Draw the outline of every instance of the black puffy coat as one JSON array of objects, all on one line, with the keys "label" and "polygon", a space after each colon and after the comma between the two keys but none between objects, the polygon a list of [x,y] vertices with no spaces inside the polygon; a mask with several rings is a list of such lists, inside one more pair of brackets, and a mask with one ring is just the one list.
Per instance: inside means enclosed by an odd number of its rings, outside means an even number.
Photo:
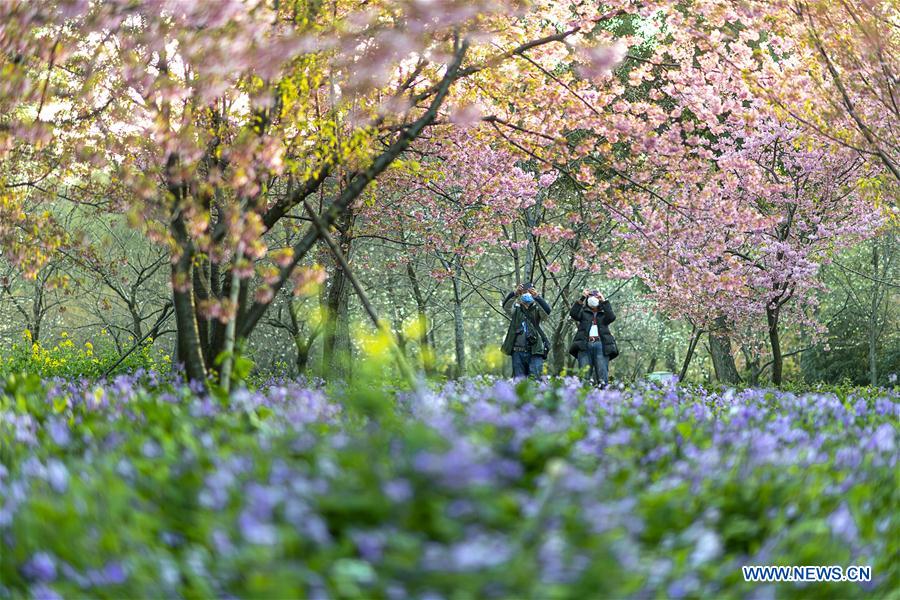
[{"label": "black puffy coat", "polygon": [[[581,301],[576,301],[570,311],[570,316],[576,324],[577,328],[576,334],[569,349],[569,353],[576,357],[580,351],[586,350],[589,342],[589,334],[594,318],[594,311]],[[619,353],[615,340],[608,327],[616,318],[609,301],[603,301],[596,310],[598,331],[603,347],[604,353],[611,360],[617,357]]]}]

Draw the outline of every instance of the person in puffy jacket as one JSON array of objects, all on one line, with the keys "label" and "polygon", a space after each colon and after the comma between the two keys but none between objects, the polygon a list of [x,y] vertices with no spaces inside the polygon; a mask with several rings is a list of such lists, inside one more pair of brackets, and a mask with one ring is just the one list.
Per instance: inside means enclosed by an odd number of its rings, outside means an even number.
[{"label": "person in puffy jacket", "polygon": [[569,352],[578,359],[579,368],[585,372],[585,376],[592,378],[595,385],[608,386],[608,363],[619,354],[615,340],[608,327],[616,318],[610,303],[598,290],[584,290],[580,298],[571,307],[570,316],[576,324],[577,330]]}]

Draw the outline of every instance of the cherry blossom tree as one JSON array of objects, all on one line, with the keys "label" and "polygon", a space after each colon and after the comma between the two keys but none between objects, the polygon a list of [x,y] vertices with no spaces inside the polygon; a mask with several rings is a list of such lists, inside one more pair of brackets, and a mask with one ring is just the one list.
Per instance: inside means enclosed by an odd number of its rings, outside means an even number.
[{"label": "cherry blossom tree", "polygon": [[[76,50],[83,36],[89,36],[103,26],[97,19],[86,17],[84,2],[25,2],[11,0],[0,4],[0,251],[5,259],[29,278],[33,278],[65,241],[65,230],[55,221],[45,202],[55,196],[52,184],[74,158],[73,148],[67,143],[75,132],[80,132],[104,107],[93,104],[90,80],[64,75],[70,71],[88,72],[93,67],[90,57],[81,56]],[[79,30],[73,30],[64,26],[68,18],[81,18]]]},{"label": "cherry blossom tree", "polygon": [[[897,183],[900,179],[900,144],[896,124],[900,119],[900,101],[897,90],[900,73],[900,37],[896,34],[900,23],[900,9],[896,2],[829,0],[777,0],[773,2],[727,2],[726,15],[735,25],[735,34],[748,39],[769,38],[774,52],[766,57],[765,68],[754,74],[753,80],[759,93],[824,138],[853,149],[878,161]],[[738,24],[745,29],[738,34]]]},{"label": "cherry blossom tree", "polygon": [[[555,128],[564,138],[546,136],[543,124],[547,118],[538,111],[510,110],[486,95],[480,96],[493,112],[485,117],[509,143],[535,159],[569,173],[600,211],[613,211],[636,252],[626,254],[622,274],[667,284],[654,287],[659,304],[695,324],[688,358],[703,331],[715,330],[711,345],[727,352],[727,327],[745,313],[737,300],[747,285],[739,247],[766,235],[785,235],[783,212],[755,207],[747,198],[787,197],[785,179],[789,179],[811,199],[820,193],[840,199],[839,186],[854,188],[854,179],[870,173],[873,165],[863,163],[867,153],[851,145],[843,154],[825,137],[818,135],[817,150],[804,160],[790,153],[777,161],[790,163],[788,176],[763,169],[759,160],[735,150],[738,139],[747,139],[773,122],[768,96],[758,94],[760,82],[778,73],[784,86],[790,85],[786,70],[774,71],[771,56],[785,52],[785,40],[741,27],[740,15],[726,3],[708,2],[691,14],[674,5],[660,6],[641,35],[609,34],[609,62],[624,61],[615,72],[571,68],[573,57],[548,50],[528,60],[535,86],[563,83],[552,97],[566,117]],[[798,297],[787,290],[799,282],[813,282],[816,268],[805,252],[816,256],[822,248],[808,248],[800,252],[775,251],[779,264],[768,268],[795,274],[799,279],[792,284],[771,281],[771,290],[758,281],[747,289],[761,290],[762,307],[772,303],[769,337],[773,350],[774,379],[780,380],[781,355],[777,330],[783,303]],[[863,229],[836,231],[833,236],[847,244],[874,230],[879,214],[871,193],[864,201],[848,203],[852,214],[840,210],[833,212],[845,224]],[[821,160],[847,177],[842,183],[827,180],[828,173],[798,171],[794,161]],[[547,88],[538,87],[532,93],[540,98],[552,94]],[[576,135],[569,123],[577,123],[589,135]],[[795,144],[795,132],[785,132],[786,145]],[[716,227],[694,225],[699,218]],[[806,126],[806,136],[822,132]],[[839,154],[838,165],[829,159],[834,151]],[[782,223],[781,233],[772,233],[776,223]]]},{"label": "cherry blossom tree", "polygon": [[[382,227],[412,235],[453,288],[454,321],[461,325],[467,271],[490,247],[509,249],[516,278],[551,280],[563,297],[573,279],[608,260],[611,246],[628,245],[618,273],[648,281],[655,299],[670,313],[695,323],[695,335],[715,328],[715,344],[750,314],[767,313],[769,344],[776,353],[778,324],[808,314],[818,266],[830,251],[822,237],[844,244],[868,235],[878,219],[863,220],[869,189],[888,185],[876,168],[896,176],[895,36],[890,28],[897,11],[890,3],[773,2],[778,19],[768,21],[757,1],[705,0],[687,5],[669,0],[617,0],[607,3],[385,0],[302,3],[250,0],[209,3],[57,0],[3,3],[0,37],[0,243],[7,258],[33,273],[61,243],[44,212],[22,208],[61,198],[94,209],[99,217],[123,215],[168,255],[180,360],[191,379],[202,381],[219,370],[226,388],[233,358],[285,291],[306,289],[330,273],[325,303],[332,315],[322,334],[326,346],[336,346],[336,327],[347,327],[344,259],[353,257],[353,239]],[[545,193],[552,172],[561,176],[572,193],[571,203],[557,209]],[[458,370],[465,370],[464,331],[455,331]],[[830,202],[842,226],[817,211]],[[338,244],[319,247],[330,228]],[[823,229],[812,239],[809,222]]]},{"label": "cherry blossom tree", "polygon": [[[586,66],[606,59],[590,53],[589,29],[601,15],[555,8],[553,21],[517,2],[342,2],[303,5],[246,0],[217,4],[169,2],[73,3],[64,16],[69,29],[83,32],[88,21],[102,24],[102,35],[86,37],[78,50],[82,59],[90,57],[91,69],[68,73],[77,83],[92,87],[91,106],[106,107],[76,144],[84,166],[103,161],[117,172],[112,185],[102,169],[84,168],[86,187],[103,187],[111,210],[124,212],[152,238],[166,245],[172,256],[172,283],[181,361],[192,379],[203,380],[217,358],[251,334],[278,291],[293,278],[307,277],[300,266],[320,237],[320,229],[311,226],[293,247],[268,261],[265,233],[319,191],[326,191],[320,216],[325,226],[333,225],[429,125],[442,118],[458,121],[469,119],[465,95],[450,91],[465,79],[517,79],[519,72],[504,66],[530,51],[569,40],[583,51]],[[631,3],[623,3],[609,15],[623,14]]]},{"label": "cherry blossom tree", "polygon": [[502,243],[504,229],[534,204],[538,191],[538,183],[535,177],[517,165],[518,157],[507,150],[491,148],[486,139],[474,129],[453,128],[446,132],[434,131],[430,137],[413,146],[410,158],[396,166],[385,181],[380,201],[374,203],[367,215],[371,227],[405,231],[414,234],[420,243],[412,252],[429,254],[437,259],[436,267],[430,275],[439,281],[449,281],[452,287],[456,371],[462,375],[466,370],[466,361],[463,305],[465,300],[466,268],[479,260],[490,247]]},{"label": "cherry blossom tree", "polygon": [[[701,331],[724,327],[730,331],[745,332],[744,324],[760,322],[770,344],[773,383],[781,384],[784,354],[779,331],[785,320],[817,329],[811,313],[817,306],[818,272],[834,252],[872,236],[885,221],[879,211],[874,210],[864,187],[873,171],[857,153],[843,147],[815,143],[798,128],[772,120],[759,125],[752,135],[719,142],[720,156],[713,162],[703,187],[683,187],[684,193],[660,199],[646,197],[640,207],[641,225],[628,233],[633,249],[624,255],[621,275],[637,275],[650,285],[653,298],[672,316],[687,318]],[[748,331],[761,331],[753,325]]]}]

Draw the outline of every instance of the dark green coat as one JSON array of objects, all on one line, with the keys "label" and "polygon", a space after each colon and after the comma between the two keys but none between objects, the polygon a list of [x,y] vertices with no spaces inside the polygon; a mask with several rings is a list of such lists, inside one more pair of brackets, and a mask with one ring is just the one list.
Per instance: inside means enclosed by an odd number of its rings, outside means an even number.
[{"label": "dark green coat", "polygon": [[[542,320],[550,314],[550,307],[542,298],[536,297],[527,310],[520,305],[515,295],[511,294],[505,301],[503,307],[510,317],[510,324],[501,349],[506,355],[512,355],[515,342],[516,334],[521,326],[527,312],[531,322],[539,328]],[[530,347],[531,354],[544,355],[544,347],[542,335],[538,334],[535,343]]]}]

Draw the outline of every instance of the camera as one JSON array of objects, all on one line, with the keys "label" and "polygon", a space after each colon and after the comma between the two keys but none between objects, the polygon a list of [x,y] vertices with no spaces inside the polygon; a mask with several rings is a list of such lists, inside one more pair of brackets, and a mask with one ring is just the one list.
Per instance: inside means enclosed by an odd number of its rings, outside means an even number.
[{"label": "camera", "polygon": [[527,343],[531,346],[535,344],[537,342],[538,338],[537,334],[529,331],[526,337]]}]

